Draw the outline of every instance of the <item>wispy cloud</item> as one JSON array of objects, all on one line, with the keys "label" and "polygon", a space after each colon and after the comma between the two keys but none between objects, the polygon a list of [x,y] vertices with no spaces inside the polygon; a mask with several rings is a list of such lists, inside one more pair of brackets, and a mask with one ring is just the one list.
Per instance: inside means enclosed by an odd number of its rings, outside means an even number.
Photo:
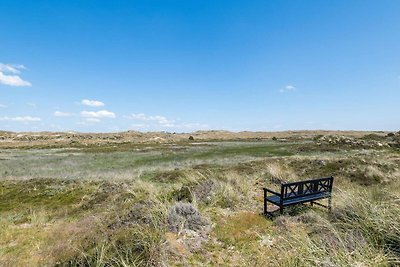
[{"label": "wispy cloud", "polygon": [[2,72],[15,74],[19,74],[21,69],[26,69],[25,66],[21,65],[11,64],[6,64],[0,63],[0,71]]},{"label": "wispy cloud", "polygon": [[0,63],[0,83],[6,85],[19,87],[24,86],[31,86],[33,85],[29,82],[24,80],[17,74],[20,74],[21,70],[23,70],[26,68],[22,65],[5,64],[1,63]]},{"label": "wispy cloud", "polygon": [[7,108],[9,106],[2,104],[0,104],[0,108]]},{"label": "wispy cloud", "polygon": [[101,107],[105,105],[103,102],[97,100],[93,100],[83,99],[81,102],[82,105],[84,105],[92,107]]},{"label": "wispy cloud", "polygon": [[128,119],[137,121],[142,122],[130,125],[135,128],[159,129],[165,128],[184,129],[190,130],[197,129],[208,129],[209,127],[208,125],[199,123],[187,123],[172,119],[159,115],[147,115],[143,113],[135,113],[124,117]]},{"label": "wispy cloud", "polygon": [[69,117],[74,115],[74,114],[66,112],[59,111],[55,111],[53,115],[53,116],[58,117]]},{"label": "wispy cloud", "polygon": [[37,122],[42,120],[38,117],[27,116],[23,116],[11,117],[6,116],[4,117],[0,117],[0,121],[6,121],[23,122]]},{"label": "wispy cloud", "polygon": [[110,111],[105,110],[102,110],[98,111],[84,111],[80,112],[80,115],[85,118],[95,118],[99,119],[104,118],[114,118],[116,117],[115,113],[114,113]]},{"label": "wispy cloud", "polygon": [[167,127],[174,127],[175,125],[175,120],[172,120],[167,118],[163,116],[157,115],[153,116],[149,116],[143,113],[140,113],[136,114],[132,114],[124,117],[126,118],[135,120],[140,121],[154,122],[156,124]]},{"label": "wispy cloud", "polygon": [[116,118],[116,117],[115,113],[110,111],[105,110],[102,110],[98,111],[82,111],[81,110],[80,115],[83,119],[83,120],[77,123],[80,125],[92,125],[95,123],[101,122],[101,119],[106,118]]},{"label": "wispy cloud", "polygon": [[283,88],[281,89],[280,90],[281,93],[290,92],[296,91],[298,89],[294,86],[292,85],[288,85]]}]

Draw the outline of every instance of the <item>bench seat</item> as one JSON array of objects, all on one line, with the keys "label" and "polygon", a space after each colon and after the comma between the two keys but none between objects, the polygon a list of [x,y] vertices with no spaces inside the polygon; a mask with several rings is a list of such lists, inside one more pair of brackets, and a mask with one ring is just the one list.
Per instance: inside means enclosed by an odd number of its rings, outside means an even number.
[{"label": "bench seat", "polygon": [[[322,192],[316,194],[300,196],[295,198],[290,198],[288,199],[284,198],[283,203],[284,206],[312,201],[312,200],[316,200],[328,197],[330,196],[330,193],[328,192]],[[267,196],[267,200],[272,203],[279,206],[280,204],[281,197],[276,195],[268,197]]]}]

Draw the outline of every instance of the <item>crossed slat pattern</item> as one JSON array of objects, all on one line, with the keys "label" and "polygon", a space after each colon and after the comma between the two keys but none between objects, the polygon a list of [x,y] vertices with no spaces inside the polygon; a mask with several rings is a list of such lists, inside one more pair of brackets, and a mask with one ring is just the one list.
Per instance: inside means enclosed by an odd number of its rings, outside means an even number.
[{"label": "crossed slat pattern", "polygon": [[292,197],[304,195],[314,193],[329,191],[331,184],[331,180],[327,179],[328,180],[323,180],[310,182],[306,182],[306,183],[289,185],[285,186],[284,191],[284,196],[287,197]]}]

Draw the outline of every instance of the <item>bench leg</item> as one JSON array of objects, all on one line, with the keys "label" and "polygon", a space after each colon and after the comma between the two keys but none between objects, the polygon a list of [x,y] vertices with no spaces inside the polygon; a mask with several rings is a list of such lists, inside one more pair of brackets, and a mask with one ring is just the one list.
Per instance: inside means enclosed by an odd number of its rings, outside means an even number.
[{"label": "bench leg", "polygon": [[283,213],[283,206],[280,206],[280,210],[279,208],[280,212],[281,216]]},{"label": "bench leg", "polygon": [[267,202],[266,197],[267,199],[267,193],[265,189],[264,191],[264,214],[266,217],[268,212],[267,209]]},{"label": "bench leg", "polygon": [[311,206],[313,206],[314,202],[312,200],[311,202]]},{"label": "bench leg", "polygon": [[267,201],[264,201],[264,215],[267,215],[268,214]]},{"label": "bench leg", "polygon": [[328,210],[331,211],[332,207],[332,201],[330,196],[328,199]]}]

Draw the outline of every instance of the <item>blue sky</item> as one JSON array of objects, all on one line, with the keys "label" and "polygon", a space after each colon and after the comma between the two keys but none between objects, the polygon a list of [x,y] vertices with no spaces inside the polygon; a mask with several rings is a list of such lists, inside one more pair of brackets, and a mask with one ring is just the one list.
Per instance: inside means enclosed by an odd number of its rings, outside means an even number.
[{"label": "blue sky", "polygon": [[310,129],[375,130],[398,130],[400,125],[399,107],[400,89],[400,1],[321,1],[208,1],[204,0],[158,1],[102,1],[98,0],[36,1],[0,0],[0,129],[16,131],[63,131],[104,132],[130,130],[153,131],[158,130],[187,132],[203,129],[268,131]]}]

